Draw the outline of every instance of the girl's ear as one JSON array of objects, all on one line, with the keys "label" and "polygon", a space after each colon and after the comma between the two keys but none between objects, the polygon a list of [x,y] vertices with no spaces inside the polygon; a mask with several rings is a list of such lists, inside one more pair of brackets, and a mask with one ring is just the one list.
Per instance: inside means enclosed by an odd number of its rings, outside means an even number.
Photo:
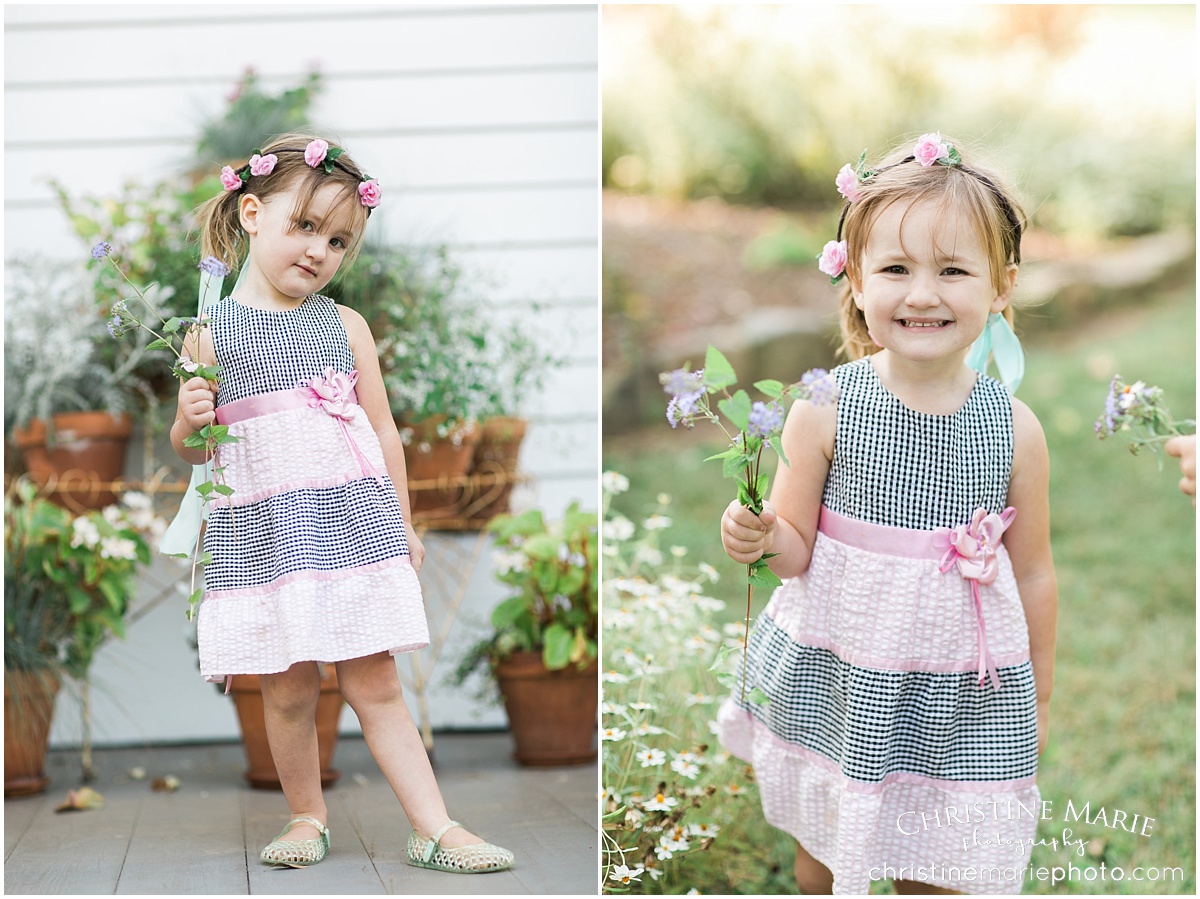
[{"label": "girl's ear", "polygon": [[1012,294],[1015,289],[1017,281],[1018,267],[1014,264],[1010,264],[1006,266],[1004,274],[1004,282],[1006,286],[1002,293],[996,296],[991,305],[990,311],[994,313],[1002,312],[1010,303]]},{"label": "girl's ear", "polygon": [[863,295],[860,284],[847,273],[846,278],[851,294],[852,299],[858,309],[862,310],[864,304],[863,299]]},{"label": "girl's ear", "polygon": [[258,217],[263,205],[261,200],[255,194],[247,193],[240,197],[238,203],[239,221],[243,230],[248,234],[256,234],[258,227]]}]

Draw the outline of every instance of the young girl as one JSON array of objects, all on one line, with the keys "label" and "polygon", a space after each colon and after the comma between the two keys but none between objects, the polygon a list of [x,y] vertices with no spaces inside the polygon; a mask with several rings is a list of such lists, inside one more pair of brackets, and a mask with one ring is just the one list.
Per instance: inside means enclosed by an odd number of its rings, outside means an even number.
[{"label": "young girl", "polygon": [[1019,345],[1006,324],[1020,256],[1021,212],[997,178],[965,163],[954,145],[933,133],[869,171],[848,166],[839,174],[845,239],[826,246],[821,269],[844,283],[841,305],[843,351],[854,360],[831,373],[841,393],[835,406],[797,402],[788,416],[781,442],[791,467],[782,465],[761,517],[732,502],[722,517],[722,542],[729,556],[742,564],[776,552],[768,564],[785,581],[772,597],[749,644],[747,693],[760,686],[768,702],[729,700],[719,714],[723,745],[754,765],[767,820],[797,838],[796,879],[803,893],[867,893],[871,879],[894,878],[898,892],[1019,892],[1041,810],[1035,779],[1053,681],[1057,594],[1049,540],[1047,448],[1037,419],[1003,384],[983,374],[991,340],[1002,372],[1020,378]]},{"label": "young girl", "polygon": [[343,150],[317,138],[285,134],[255,154],[238,171],[225,167],[222,193],[199,208],[204,252],[243,268],[235,292],[210,307],[210,323],[191,354],[205,364],[222,366],[218,386],[196,377],[182,383],[171,443],[185,461],[202,465],[205,450],[185,447],[184,438],[215,420],[240,439],[220,447],[215,464],[234,493],[210,509],[204,548],[212,554],[198,625],[201,673],[218,683],[233,674],[260,674],[268,737],[292,820],[260,856],[265,863],[304,866],[324,859],[330,840],[321,788],[314,716],[319,687],[319,662],[335,662],[340,689],[359,719],[368,745],[413,828],[407,847],[408,864],[467,873],[511,867],[512,853],[484,842],[449,819],[417,729],[404,702],[392,654],[422,648],[429,640],[418,576],[424,551],[412,528],[403,449],[389,409],[371,331],[361,315],[320,295],[337,271],[356,254],[368,216],[381,200],[379,188]]}]

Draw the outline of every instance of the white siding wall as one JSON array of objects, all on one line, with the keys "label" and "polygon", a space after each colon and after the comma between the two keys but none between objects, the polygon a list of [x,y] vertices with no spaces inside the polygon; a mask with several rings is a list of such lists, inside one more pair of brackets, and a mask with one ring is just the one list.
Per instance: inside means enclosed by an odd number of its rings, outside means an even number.
[{"label": "white siding wall", "polygon": [[[89,249],[71,232],[46,183],[53,175],[74,195],[114,195],[126,180],[154,181],[180,172],[195,143],[200,120],[223,110],[226,96],[248,66],[272,89],[295,86],[314,65],[323,74],[323,88],[311,111],[315,125],[341,139],[384,187],[386,200],[369,227],[397,244],[447,244],[470,271],[482,272],[497,286],[487,301],[498,320],[539,310],[538,324],[549,343],[571,356],[528,412],[531,423],[520,466],[536,480],[521,498],[556,515],[574,498],[594,509],[598,493],[598,191],[597,12],[595,6],[315,5],[5,5],[5,259],[33,252],[56,258],[83,258]],[[133,626],[126,641],[106,647],[96,665],[95,738],[100,743],[234,738],[238,732],[229,703],[199,681],[179,598],[172,597]],[[503,712],[479,705],[442,682],[501,592],[492,584],[485,551],[470,581],[466,605],[432,681],[431,718],[436,727],[502,725]],[[454,576],[475,537],[441,535],[431,541],[430,582]],[[52,740],[61,745],[78,741],[78,711],[69,699],[60,702]],[[175,570],[158,564],[142,586],[140,602],[170,590]],[[344,730],[356,729],[352,713],[345,713]]]}]

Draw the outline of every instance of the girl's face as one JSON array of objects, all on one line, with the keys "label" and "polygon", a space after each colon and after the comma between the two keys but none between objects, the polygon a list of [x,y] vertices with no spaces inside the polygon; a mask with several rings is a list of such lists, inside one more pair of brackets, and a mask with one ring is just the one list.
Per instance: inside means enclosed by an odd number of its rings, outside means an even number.
[{"label": "girl's face", "polygon": [[862,254],[859,284],[851,281],[854,302],[864,314],[871,335],[878,344],[902,358],[918,362],[962,361],[969,347],[982,332],[990,313],[1002,311],[1007,305],[1016,280],[1016,265],[1006,268],[1004,293],[996,293],[989,259],[971,221],[961,213],[940,210],[932,201],[911,204],[896,202],[884,210],[875,221]]},{"label": "girl's face", "polygon": [[241,208],[242,225],[250,236],[250,260],[252,267],[247,274],[246,287],[267,299],[287,304],[323,290],[337,272],[354,238],[352,212],[341,187],[333,182],[320,186],[303,217],[294,218],[297,193],[295,189],[275,194],[265,201],[251,194],[243,198]]}]

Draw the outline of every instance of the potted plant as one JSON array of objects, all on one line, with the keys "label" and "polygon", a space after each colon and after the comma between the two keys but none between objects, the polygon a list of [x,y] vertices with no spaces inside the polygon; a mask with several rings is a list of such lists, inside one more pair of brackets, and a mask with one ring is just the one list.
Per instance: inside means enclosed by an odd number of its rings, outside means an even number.
[{"label": "potted plant", "polygon": [[[485,399],[487,365],[486,346],[489,327],[475,300],[466,294],[461,266],[451,259],[446,247],[438,247],[430,256],[385,250],[373,259],[379,267],[377,277],[386,281],[386,300],[374,308],[381,368],[391,408],[404,443],[410,482],[459,477],[469,472],[478,435],[477,424]],[[422,505],[414,495],[414,513]]]},{"label": "potted plant", "polygon": [[104,326],[104,317],[94,302],[94,285],[82,266],[33,258],[8,261],[9,283],[5,306],[5,432],[22,454],[27,472],[40,484],[61,487],[79,482],[78,489],[57,491],[54,497],[74,508],[101,508],[114,502],[112,491],[95,489],[95,484],[115,481],[124,471],[126,449],[133,425],[132,413],[156,408],[158,398],[142,371],[148,340],[143,337],[119,344],[109,339]]},{"label": "potted plant", "polygon": [[[135,576],[151,560],[146,535],[160,531],[163,523],[153,515],[148,498],[140,494],[126,494],[127,507],[114,506],[77,515],[39,496],[35,484],[19,478],[5,496],[5,796],[42,792],[48,781],[44,773],[44,759],[55,698],[64,677],[85,684],[96,650],[111,636],[123,637]],[[84,773],[90,774],[90,729],[85,726]]]},{"label": "potted plant", "polygon": [[529,324],[536,320],[539,310],[534,306],[529,316],[513,320],[505,327],[495,328],[487,332],[485,351],[488,363],[484,368],[484,400],[471,470],[481,475],[492,475],[503,479],[487,504],[477,512],[478,518],[487,519],[507,513],[518,467],[519,453],[528,425],[524,414],[530,400],[542,390],[549,372],[565,363],[565,356],[544,348],[539,330]]},{"label": "potted plant", "polygon": [[598,607],[597,560],[598,539],[597,516],[572,504],[561,520],[546,522],[540,510],[496,517],[487,527],[496,537],[495,578],[511,588],[511,595],[495,606],[491,618],[493,633],[473,647],[455,673],[459,685],[475,670],[486,665],[499,687],[515,742],[515,757],[523,765],[556,765],[582,763],[595,759],[598,672],[597,655]]}]

